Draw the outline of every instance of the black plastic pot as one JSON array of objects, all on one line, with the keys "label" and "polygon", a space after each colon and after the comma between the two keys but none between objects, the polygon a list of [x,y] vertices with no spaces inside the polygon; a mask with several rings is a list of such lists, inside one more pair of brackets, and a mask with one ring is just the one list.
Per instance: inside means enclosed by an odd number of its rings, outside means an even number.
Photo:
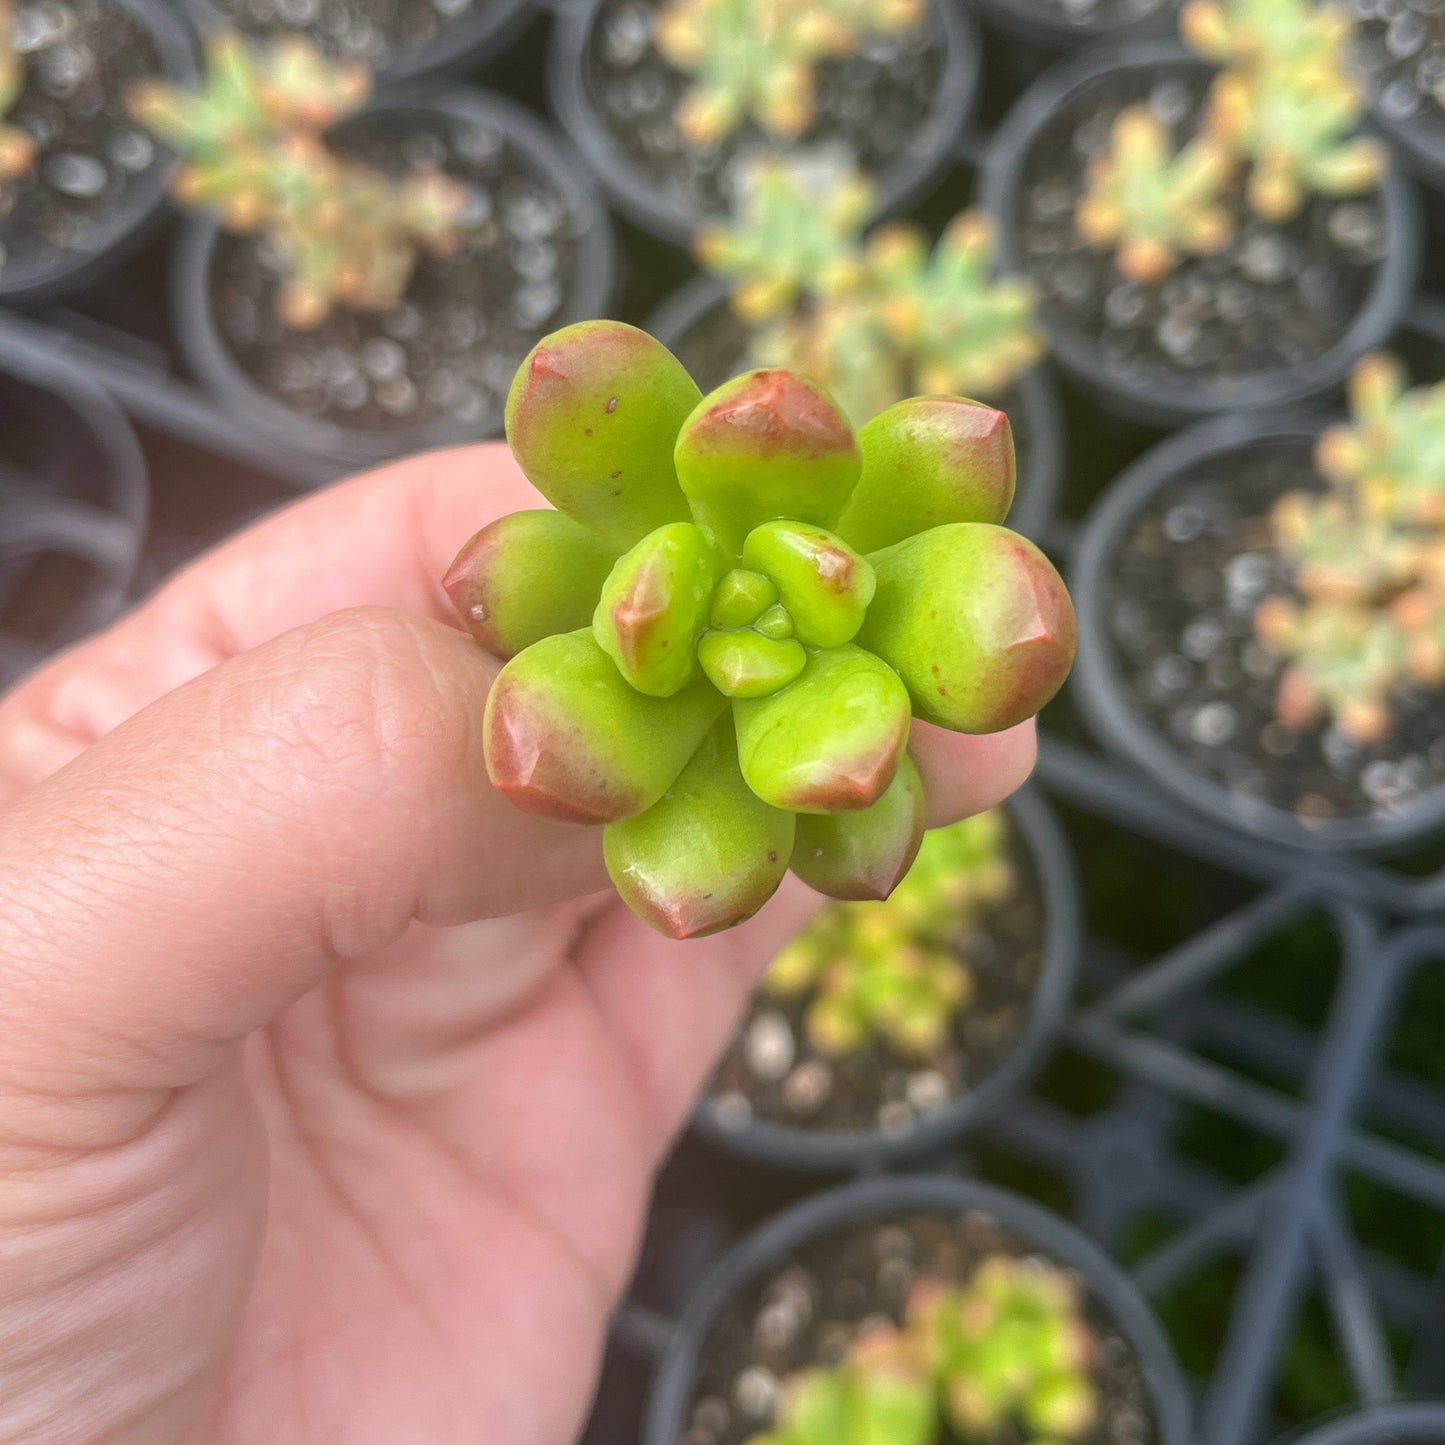
[{"label": "black plastic pot", "polygon": [[[397,55],[389,65],[376,68],[376,83],[381,88],[425,76],[457,74],[476,69],[500,53],[531,22],[538,10],[535,0],[481,0],[472,10],[445,25],[428,45]],[[203,34],[234,27],[234,22],[210,0],[184,0],[184,7],[196,29]]]},{"label": "black plastic pot", "polygon": [[1278,1445],[1440,1445],[1445,1439],[1445,1403],[1393,1403],[1339,1417],[1326,1424],[1292,1434]]},{"label": "black plastic pot", "polygon": [[1139,1360],[1153,1398],[1159,1445],[1185,1445],[1189,1437],[1189,1401],[1171,1346],[1146,1302],[1120,1268],[1074,1227],[1024,1198],[980,1183],[937,1176],[903,1176],[862,1182],[816,1196],[789,1210],[742,1241],[703,1281],[671,1335],[651,1394],[643,1445],[677,1445],[683,1439],[700,1357],[730,1301],[759,1278],[782,1267],[800,1246],[862,1221],[918,1212],[959,1213],[982,1211],[996,1219],[1006,1232],[1061,1265],[1077,1271],[1126,1337]]},{"label": "black plastic pot", "polygon": [[[23,267],[12,260],[0,270],[0,305],[29,306],[53,302],[83,293],[143,245],[168,214],[167,188],[175,167],[173,157],[154,166],[130,187],[124,203],[95,234],[90,245],[82,250],[50,253]],[[166,0],[114,0],[150,33],[161,58],[163,74],[173,81],[190,82],[198,73],[193,41],[189,31]]]},{"label": "black plastic pot", "polygon": [[[596,175],[615,207],[634,223],[654,235],[685,248],[701,224],[719,218],[688,207],[658,193],[646,171],[615,144],[590,95],[585,75],[592,31],[603,0],[569,0],[559,10],[548,59],[548,95],[553,110],[591,172]],[[954,0],[934,0],[934,12],[942,26],[946,51],[937,107],[907,155],[899,157],[885,174],[875,175],[879,215],[896,213],[923,194],[952,162],[957,139],[972,111],[979,85],[981,42],[973,14]]]},{"label": "black plastic pot", "polygon": [[[1062,409],[1050,372],[1042,365],[1026,373],[1016,384],[1024,415],[1022,424],[1029,438],[1027,468],[1018,478],[1015,503],[1008,520],[1010,527],[1034,539],[1042,536],[1053,515],[1062,484],[1067,445]],[[727,287],[723,282],[708,276],[697,276],[676,290],[649,318],[645,328],[670,347],[677,347],[690,330],[715,310],[726,305]]]},{"label": "black plastic pot", "polygon": [[[461,443],[499,434],[502,424],[501,407],[481,424],[466,425],[447,418],[408,431],[367,429],[301,415],[264,390],[237,362],[217,329],[209,305],[209,272],[220,229],[208,217],[189,220],[179,232],[172,270],[172,299],[177,336],[189,365],[228,413],[255,430],[259,463],[269,455],[320,457],[343,466],[360,466],[430,448]],[[371,108],[366,114],[435,114],[493,124],[565,198],[578,221],[576,266],[571,296],[548,328],[606,314],[616,279],[616,254],[609,220],[588,181],[565,156],[547,126],[508,99],[477,89],[457,87],[433,95],[419,90],[395,92]]]},{"label": "black plastic pot", "polygon": [[1315,852],[1394,849],[1445,827],[1445,787],[1424,795],[1417,804],[1392,815],[1335,819],[1319,828],[1307,828],[1293,814],[1270,803],[1235,792],[1196,769],[1130,704],[1107,626],[1107,586],[1111,565],[1137,515],[1176,477],[1207,459],[1258,443],[1293,442],[1312,444],[1329,417],[1298,414],[1228,417],[1200,423],[1158,444],[1118,478],[1091,516],[1078,541],[1070,581],[1079,621],[1079,648],[1071,685],[1098,737],[1113,752],[1134,763],[1182,802],[1225,824],[1273,842]]},{"label": "black plastic pot", "polygon": [[1082,919],[1074,861],[1057,821],[1039,793],[1027,788],[1006,806],[1038,871],[1039,888],[1047,910],[1047,930],[1043,964],[1026,1026],[999,1067],[981,1083],[904,1132],[826,1132],[756,1120],[730,1127],[719,1120],[709,1098],[704,1097],[693,1115],[693,1127],[718,1148],[772,1168],[791,1171],[856,1172],[919,1156],[959,1137],[996,1115],[1002,1103],[1026,1082],[1043,1061],[1055,1041],[1072,995],[1082,946]]},{"label": "black plastic pot", "polygon": [[32,563],[45,553],[73,557],[85,564],[85,582],[78,596],[66,591],[62,616],[38,638],[32,631],[22,638],[0,629],[0,685],[12,681],[50,649],[80,637],[114,617],[127,601],[145,541],[149,507],[149,488],[142,452],[127,420],[104,392],[63,363],[17,343],[6,332],[0,316],[0,423],[12,453],[0,465],[0,611],[25,588]]},{"label": "black plastic pot", "polygon": [[1445,119],[1425,101],[1413,116],[1399,117],[1393,115],[1377,93],[1373,98],[1371,113],[1373,120],[1417,177],[1435,190],[1445,190]]},{"label": "black plastic pot", "polygon": [[[1160,429],[1221,412],[1281,407],[1318,397],[1338,388],[1359,356],[1384,343],[1406,313],[1411,302],[1420,265],[1422,223],[1418,199],[1402,168],[1395,166],[1381,187],[1391,244],[1368,299],[1344,337],[1320,356],[1292,367],[1211,382],[1203,377],[1121,381],[1107,374],[1092,337],[1060,322],[1046,302],[1040,308],[1040,323],[1047,334],[1052,356],[1074,380],[1102,406],[1128,420]],[[1015,103],[988,147],[982,178],[982,201],[998,222],[1003,269],[1023,273],[1017,210],[1019,181],[1025,157],[1058,111],[1087,90],[1107,87],[1110,77],[1125,71],[1171,69],[1204,71],[1207,67],[1175,41],[1146,42],[1095,47],[1050,69]]]}]

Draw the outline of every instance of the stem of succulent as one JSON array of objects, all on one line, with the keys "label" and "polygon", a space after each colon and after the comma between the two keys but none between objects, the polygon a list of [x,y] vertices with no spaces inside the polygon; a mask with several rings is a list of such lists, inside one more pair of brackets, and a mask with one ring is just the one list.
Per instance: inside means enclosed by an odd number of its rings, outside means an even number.
[{"label": "stem of succulent", "polygon": [[514,455],[532,483],[558,509],[626,549],[663,524],[690,519],[687,502],[678,484],[673,455],[680,429],[701,399],[699,388],[669,351],[645,332],[618,322],[582,322],[544,338],[523,361],[511,386],[506,407],[506,437]]},{"label": "stem of succulent", "polygon": [[614,550],[596,533],[557,511],[535,510],[509,514],[484,527],[461,550],[443,582],[457,613],[474,637],[492,654],[505,660],[545,637],[586,627],[591,621],[599,591],[614,565]]},{"label": "stem of succulent", "polygon": [[775,892],[787,870],[794,846],[795,816],[762,803],[742,779],[731,718],[724,713],[663,797],[640,815],[608,825],[604,831],[604,858],[617,892],[635,913],[658,931],[677,939],[699,937],[734,925],[755,913]]},{"label": "stem of succulent", "polygon": [[[524,809],[569,821],[610,824],[608,852],[621,893],[653,925],[687,936],[738,921],[762,903],[787,865],[799,826],[812,842],[799,873],[841,897],[879,896],[890,889],[917,850],[923,808],[917,776],[905,753],[913,710],[974,731],[1009,725],[1048,699],[1061,682],[1072,652],[1072,615],[1057,577],[1035,548],[996,525],[939,519],[1002,514],[1013,488],[1007,421],[988,409],[940,399],[894,409],[869,435],[879,454],[867,470],[849,425],[818,385],[776,369],[740,377],[703,400],[675,360],[651,338],[618,323],[592,322],[547,337],[522,366],[508,401],[508,436],[527,475],[560,510],[504,518],[469,543],[446,582],[459,613],[481,643],[506,663],[493,686],[482,728],[493,784]],[[889,1006],[900,1039],[932,1038],[960,975],[944,954],[905,957]],[[924,528],[867,557],[830,527],[851,510],[859,538]],[[952,702],[925,699],[941,679]],[[841,1029],[856,1005],[835,1008]]]},{"label": "stem of succulent", "polygon": [[956,523],[933,528],[870,556],[878,578],[878,591],[858,637],[859,644],[888,663],[906,685],[916,716],[966,734],[996,732],[1034,715],[1056,694],[1072,663],[1077,637],[1074,611],[1061,577],[1035,545],[1004,528],[986,524]]}]

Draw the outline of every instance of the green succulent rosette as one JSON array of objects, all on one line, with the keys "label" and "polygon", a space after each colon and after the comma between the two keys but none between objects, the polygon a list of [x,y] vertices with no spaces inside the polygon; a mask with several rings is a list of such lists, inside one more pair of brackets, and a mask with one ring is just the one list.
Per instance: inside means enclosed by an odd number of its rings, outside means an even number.
[{"label": "green succulent rosette", "polygon": [[1059,574],[1032,544],[1001,526],[1014,490],[1013,444],[1005,415],[961,398],[916,398],[887,409],[855,435],[835,401],[816,383],[786,370],[751,371],[703,397],[680,363],[651,336],[618,322],[581,322],[544,339],[521,365],[507,402],[507,440],[526,475],[556,510],[513,513],[482,529],[459,554],[444,585],[479,643],[504,662],[482,720],[486,762],[493,785],[524,811],[604,829],[604,857],[618,893],[643,920],[672,937],[695,937],[740,923],[767,902],[788,869],[833,898],[885,898],[913,862],[925,826],[921,783],[906,754],[913,717],[969,734],[998,731],[1032,716],[1063,684],[1076,646],[1074,613]]}]

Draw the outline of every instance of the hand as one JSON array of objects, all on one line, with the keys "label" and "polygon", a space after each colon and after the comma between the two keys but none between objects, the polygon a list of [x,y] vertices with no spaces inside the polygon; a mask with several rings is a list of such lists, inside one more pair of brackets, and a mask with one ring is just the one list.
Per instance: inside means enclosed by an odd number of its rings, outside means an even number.
[{"label": "hand", "polygon": [[[606,894],[598,833],[521,815],[488,788],[478,725],[495,664],[453,625],[438,580],[464,539],[495,515],[540,503],[500,446],[425,456],[313,496],[192,565],[132,616],[51,664],[0,704],[0,1441],[170,1442],[565,1445],[583,1423],[608,1318],[629,1274],[654,1168],[686,1116],[769,953],[817,901],[795,884],[744,928],[681,946],[652,934]],[[1033,761],[1032,729],[970,740],[918,726],[914,742],[936,824],[997,803],[1023,780]]]}]

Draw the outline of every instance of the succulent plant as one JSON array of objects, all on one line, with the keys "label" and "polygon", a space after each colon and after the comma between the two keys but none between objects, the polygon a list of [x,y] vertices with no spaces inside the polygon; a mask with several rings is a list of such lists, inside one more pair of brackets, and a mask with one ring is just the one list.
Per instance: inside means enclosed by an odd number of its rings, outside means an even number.
[{"label": "succulent plant", "polygon": [[490,693],[482,734],[492,783],[523,810],[604,827],[604,854],[618,893],[651,925],[680,938],[728,927],[760,908],[789,869],[836,897],[885,897],[910,865],[922,835],[922,798],[906,750],[913,715],[956,731],[993,732],[1033,715],[1060,687],[1075,650],[1074,612],[1058,575],[1038,550],[1000,525],[1013,493],[1012,441],[1003,414],[954,398],[912,399],[883,412],[856,435],[819,385],[782,369],[748,372],[703,398],[680,364],[652,337],[619,323],[590,321],[546,337],[522,364],[507,402],[507,436],[521,468],[558,512],[503,517],[467,544],[445,582],[462,618],[486,648],[506,662]]},{"label": "succulent plant", "polygon": [[283,280],[277,303],[280,315],[293,328],[316,326],[337,303],[360,309],[386,310],[404,293],[421,249],[444,255],[456,246],[467,197],[462,187],[439,172],[427,169],[396,180],[331,152],[321,132],[358,107],[370,93],[370,75],[362,68],[333,65],[309,41],[295,37],[267,47],[252,46],[225,32],[208,41],[205,85],[195,92],[158,81],[139,86],[130,98],[133,115],[185,158],[173,188],[183,204],[211,209],[228,229],[240,233],[265,231],[279,257]]},{"label": "succulent plant", "polygon": [[0,0],[0,182],[16,179],[26,173],[34,163],[35,151],[33,140],[26,131],[5,121],[22,94],[25,83],[25,74],[22,62],[14,47],[14,18],[11,0]]},{"label": "succulent plant", "polygon": [[1084,1321],[1078,1287],[1067,1273],[1041,1261],[995,1256],[985,1261],[965,1286],[953,1289],[925,1279],[916,1285],[908,1307],[908,1333],[919,1340],[941,1394],[949,1423],[965,1442],[1000,1440],[1011,1425],[1029,1445],[1047,1445],[1080,1439],[1093,1428],[1097,1415],[1097,1393],[1091,1377],[1094,1348],[1092,1335]]},{"label": "succulent plant", "polygon": [[1325,493],[1294,492],[1280,499],[1271,516],[1276,543],[1293,572],[1294,596],[1272,596],[1256,611],[1257,635],[1289,662],[1278,686],[1277,714],[1289,727],[1302,728],[1326,716],[1363,746],[1380,742],[1393,727],[1393,696],[1410,679],[1435,688],[1445,684],[1445,384],[1407,392],[1404,371],[1394,359],[1373,355],[1358,364],[1350,380],[1351,421],[1325,431],[1316,449],[1316,466],[1329,485]]},{"label": "succulent plant", "polygon": [[1251,207],[1266,220],[1285,220],[1296,214],[1309,194],[1346,195],[1364,191],[1379,183],[1388,163],[1388,151],[1376,140],[1351,136],[1365,112],[1365,94],[1345,70],[1342,59],[1333,65],[1322,62],[1293,68],[1280,67],[1253,72],[1229,71],[1216,78],[1205,121],[1205,133],[1251,163],[1247,191]]},{"label": "succulent plant", "polygon": [[871,188],[859,172],[824,155],[769,157],[744,172],[738,218],[700,234],[696,247],[701,262],[733,282],[732,309],[752,330],[747,358],[753,366],[791,368],[814,377],[830,390],[856,426],[912,392],[970,395],[998,393],[1039,357],[1041,346],[1032,324],[1034,297],[1026,282],[994,277],[995,243],[991,225],[979,211],[955,216],[935,248],[915,226],[892,225],[877,229],[864,245],[859,237],[870,206]]},{"label": "succulent plant", "polygon": [[935,1387],[915,1340],[891,1326],[880,1325],[860,1336],[838,1366],[803,1371],[787,1382],[777,1422],[770,1431],[752,1438],[748,1445],[933,1445],[937,1438],[938,1416]]},{"label": "succulent plant", "polygon": [[864,32],[911,29],[922,18],[922,0],[670,0],[656,16],[654,39],[661,56],[677,69],[696,78],[676,113],[680,130],[693,145],[713,145],[750,118],[777,136],[798,136],[808,127],[813,116],[815,67],[823,58],[849,53]]},{"label": "succulent plant", "polygon": [[931,251],[921,230],[901,224],[879,228],[868,239],[865,263],[869,289],[875,299],[888,343],[905,359],[914,384],[924,393],[995,395],[1042,356],[1042,344],[1032,324],[1035,300],[1032,287],[1020,278],[995,278],[996,240],[992,225],[983,212],[969,211],[955,216]]},{"label": "succulent plant", "polygon": [[1008,1440],[1024,1445],[1063,1445],[1083,1439],[1094,1429],[1099,1408],[1092,1373],[1096,1346],[1084,1318],[1079,1289],[1069,1274],[1043,1261],[998,1255],[984,1260],[967,1283],[956,1287],[932,1278],[919,1279],[910,1295],[902,1327],[882,1323],[864,1331],[836,1366],[804,1370],[786,1382],[776,1425],[747,1445],[941,1445],[946,1437],[971,1445]]},{"label": "succulent plant", "polygon": [[740,169],[738,204],[727,225],[704,228],[695,238],[694,251],[705,267],[734,281],[731,306],[748,324],[771,320],[791,308],[802,294],[823,298],[837,295],[856,285],[861,273],[857,241],[874,203],[873,188],[859,172],[825,152],[792,158],[761,152]]},{"label": "succulent plant", "polygon": [[1224,68],[1252,71],[1295,66],[1315,55],[1333,55],[1351,39],[1352,23],[1346,11],[1314,0],[1188,0],[1179,13],[1179,34],[1196,53]]},{"label": "succulent plant", "polygon": [[1230,215],[1220,201],[1234,168],[1228,150],[1208,137],[1193,139],[1177,152],[1167,126],[1144,104],[1124,109],[1115,120],[1108,149],[1091,162],[1086,190],[1076,210],[1076,226],[1082,238],[1096,245],[1116,247],[1118,267],[1125,275],[1142,282],[1155,282],[1169,273],[1183,254],[1209,254],[1225,246],[1233,233]]},{"label": "succulent plant", "polygon": [[981,913],[1011,896],[1018,882],[1006,849],[1006,823],[1001,814],[992,811],[927,834],[910,869],[886,901],[833,903],[822,910],[778,952],[765,979],[765,989],[780,997],[808,995],[804,1024],[814,1046],[829,1054],[850,1053],[876,1036],[906,1055],[926,1056],[937,1052],[948,1040],[953,1019],[966,1009],[974,989],[973,975],[958,950],[961,937]]}]

